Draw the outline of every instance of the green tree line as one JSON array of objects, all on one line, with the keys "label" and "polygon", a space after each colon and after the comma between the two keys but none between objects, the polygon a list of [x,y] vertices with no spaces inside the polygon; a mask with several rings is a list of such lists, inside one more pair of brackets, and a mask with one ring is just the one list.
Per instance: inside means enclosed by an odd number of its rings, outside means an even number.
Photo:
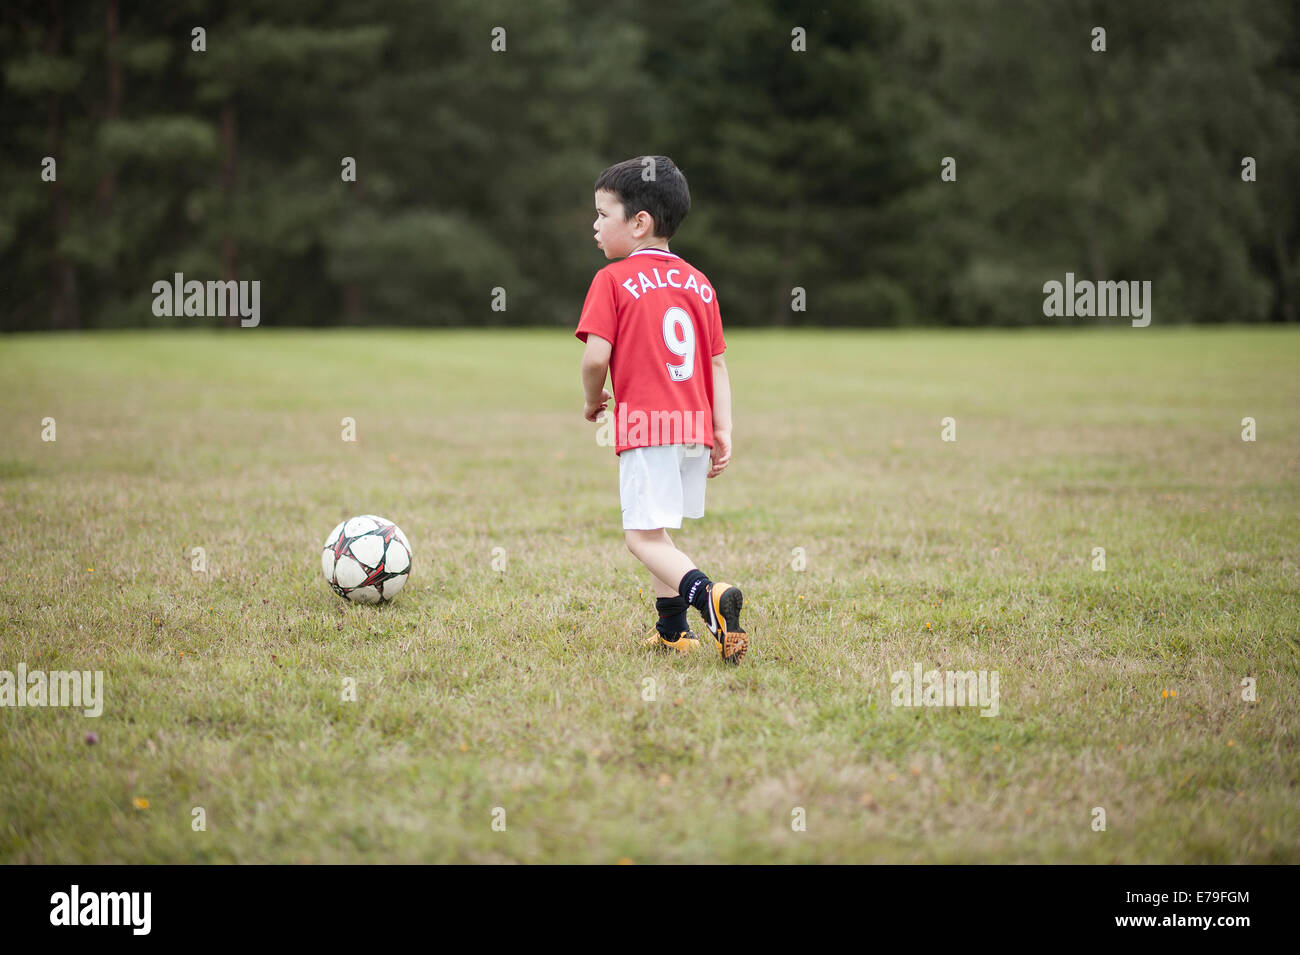
[{"label": "green tree line", "polygon": [[591,243],[592,183],[605,165],[640,154],[670,154],[689,177],[694,205],[672,246],[711,276],[728,325],[1000,325],[1068,323],[1044,316],[1044,283],[1065,278],[1152,282],[1156,323],[1300,320],[1300,8],[1292,0],[1133,2],[1078,0],[696,0],[655,4],[618,0],[276,2],[264,5],[10,0],[0,26],[0,330],[237,324],[238,318],[155,316],[153,284],[161,280],[258,280],[264,325],[571,325],[601,256]]}]

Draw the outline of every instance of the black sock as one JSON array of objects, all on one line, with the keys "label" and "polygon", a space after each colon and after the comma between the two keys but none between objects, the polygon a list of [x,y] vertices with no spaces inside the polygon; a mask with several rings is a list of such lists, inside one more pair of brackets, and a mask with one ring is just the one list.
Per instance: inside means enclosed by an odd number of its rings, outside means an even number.
[{"label": "black sock", "polygon": [[678,595],[677,597],[660,597],[656,599],[656,609],[659,614],[657,628],[660,635],[670,641],[675,641],[679,638],[680,634],[689,630],[689,624],[687,618],[688,604]]},{"label": "black sock", "polygon": [[697,568],[685,573],[679,585],[679,594],[684,601],[697,609],[708,620],[708,594],[707,585],[711,583],[710,579]]}]

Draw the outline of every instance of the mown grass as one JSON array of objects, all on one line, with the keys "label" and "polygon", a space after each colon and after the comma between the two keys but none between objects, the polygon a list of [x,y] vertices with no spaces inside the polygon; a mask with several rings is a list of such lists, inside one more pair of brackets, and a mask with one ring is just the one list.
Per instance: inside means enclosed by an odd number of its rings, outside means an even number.
[{"label": "mown grass", "polygon": [[[1297,729],[1300,334],[1269,329],[1107,329],[1088,332],[740,332],[728,336],[737,421],[734,465],[709,487],[708,516],[673,535],[710,575],[743,584],[754,650],[738,670],[707,654],[664,660],[639,648],[654,619],[648,579],[621,543],[615,457],[581,418],[577,342],[566,332],[303,332],[258,330],[11,337],[0,341],[2,494],[0,668],[103,670],[104,716],[64,709],[0,708],[0,860],[8,862],[701,862],[1300,862]],[[331,526],[357,512],[395,519],[415,545],[413,578],[394,603],[378,608],[344,605],[320,579],[318,548]],[[923,668],[999,671],[999,711],[891,706],[891,672]],[[957,441],[939,440],[943,417],[956,418]],[[1258,441],[1240,440],[1244,416],[1256,418]],[[342,417],[355,418],[358,441],[341,441]],[[192,548],[205,548],[207,572],[191,571]],[[56,419],[57,441],[40,440],[44,417]],[[1106,548],[1106,571],[1091,570],[1093,547]],[[1242,678],[1255,678],[1257,702],[1242,700]],[[356,680],[357,702],[342,700],[343,678]],[[192,829],[193,807],[206,810],[207,831]],[[1093,807],[1106,809],[1106,831],[1093,831]],[[657,702],[642,700],[645,679],[658,681]]]}]

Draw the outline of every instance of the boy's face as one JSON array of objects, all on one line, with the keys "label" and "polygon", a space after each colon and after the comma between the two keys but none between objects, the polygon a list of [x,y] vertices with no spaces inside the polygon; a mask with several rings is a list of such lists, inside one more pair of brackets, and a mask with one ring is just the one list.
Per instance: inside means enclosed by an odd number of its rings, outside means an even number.
[{"label": "boy's face", "polygon": [[624,258],[635,250],[652,231],[654,222],[648,213],[642,212],[630,220],[626,219],[623,204],[617,195],[607,190],[600,190],[594,193],[596,213],[594,225],[596,243],[609,259]]}]

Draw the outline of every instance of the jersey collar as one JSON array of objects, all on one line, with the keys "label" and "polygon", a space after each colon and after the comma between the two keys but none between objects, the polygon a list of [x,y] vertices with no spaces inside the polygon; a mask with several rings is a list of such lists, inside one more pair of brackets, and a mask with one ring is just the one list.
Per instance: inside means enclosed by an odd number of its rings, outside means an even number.
[{"label": "jersey collar", "polygon": [[665,250],[653,249],[643,249],[632,253],[627,257],[631,257],[640,254],[656,254],[676,258],[680,258],[680,256]]}]

